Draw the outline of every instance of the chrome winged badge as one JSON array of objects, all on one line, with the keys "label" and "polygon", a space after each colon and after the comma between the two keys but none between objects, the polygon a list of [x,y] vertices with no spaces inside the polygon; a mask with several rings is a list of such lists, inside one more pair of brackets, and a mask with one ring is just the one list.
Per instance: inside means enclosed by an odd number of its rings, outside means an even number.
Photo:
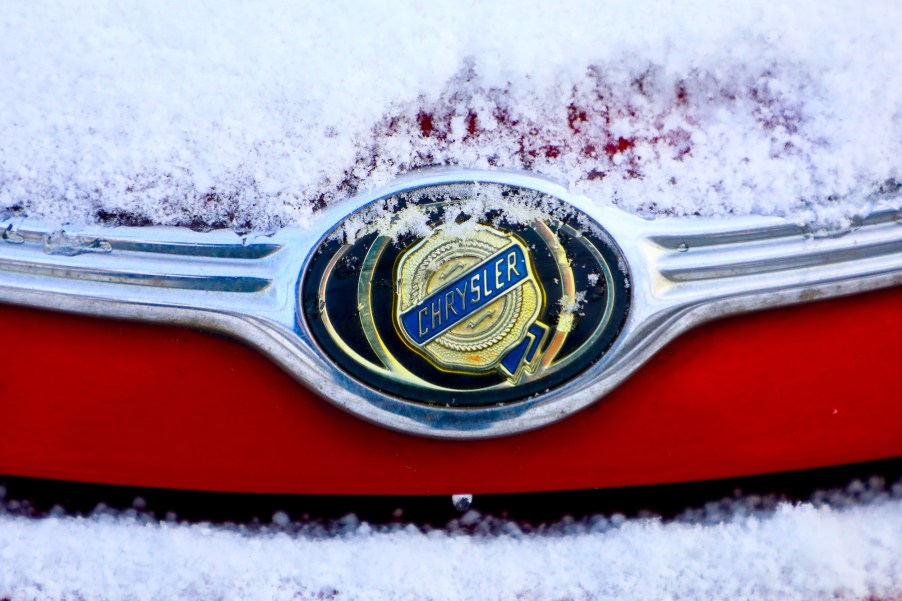
[{"label": "chrome winged badge", "polygon": [[[620,252],[605,232],[585,215],[532,189],[484,183],[431,185],[400,192],[352,217],[360,227],[351,236],[339,229],[325,239],[309,264],[302,287],[306,321],[315,340],[330,358],[353,377],[397,398],[447,409],[504,407],[572,378],[604,354],[624,324],[629,308],[628,278]],[[389,207],[393,222],[383,223]]]},{"label": "chrome winged badge", "polygon": [[671,339],[695,324],[731,313],[902,284],[902,212],[889,205],[842,232],[821,236],[779,218],[675,219],[647,220],[593,204],[544,179],[516,173],[435,170],[417,174],[372,197],[356,199],[321,213],[313,226],[243,237],[226,231],[198,233],[176,228],[105,228],[53,231],[25,221],[0,222],[0,297],[2,301],[99,315],[173,322],[228,333],[258,348],[322,397],[367,420],[402,431],[445,438],[481,438],[529,430],[560,419],[600,399]]}]

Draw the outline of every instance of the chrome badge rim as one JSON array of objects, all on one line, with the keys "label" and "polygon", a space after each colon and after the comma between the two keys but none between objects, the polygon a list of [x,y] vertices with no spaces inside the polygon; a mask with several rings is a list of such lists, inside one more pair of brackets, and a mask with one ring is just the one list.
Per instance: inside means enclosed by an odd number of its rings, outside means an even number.
[{"label": "chrome badge rim", "polygon": [[625,260],[605,230],[590,217],[546,194],[516,186],[483,183],[479,193],[524,206],[555,206],[555,216],[537,210],[515,222],[501,210],[476,208],[480,215],[468,214],[463,206],[472,200],[473,187],[447,184],[425,185],[389,196],[368,205],[382,219],[391,210],[395,222],[420,212],[427,234],[401,233],[393,236],[377,226],[349,241],[340,223],[324,237],[305,269],[299,292],[305,325],[324,354],[358,382],[398,399],[397,412],[408,411],[410,402],[435,409],[477,409],[515,404],[573,378],[604,356],[627,320],[630,298]]}]

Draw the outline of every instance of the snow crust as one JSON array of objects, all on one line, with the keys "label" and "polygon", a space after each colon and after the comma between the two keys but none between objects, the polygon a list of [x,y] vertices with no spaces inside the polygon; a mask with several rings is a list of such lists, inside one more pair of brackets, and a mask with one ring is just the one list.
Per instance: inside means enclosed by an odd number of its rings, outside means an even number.
[{"label": "snow crust", "polygon": [[[344,219],[331,236],[344,243],[352,243],[367,235],[377,232],[396,241],[403,235],[428,236],[436,229],[441,228],[446,236],[464,238],[471,236],[481,222],[501,227],[503,223],[523,225],[555,217],[580,230],[593,228],[592,223],[584,214],[552,197],[538,192],[510,188],[505,185],[486,183],[468,183],[430,186],[425,195],[431,203],[440,199],[446,203],[440,216],[434,214],[430,208],[415,204],[423,193],[423,189],[393,195],[374,202]],[[505,196],[505,190],[512,193]]]},{"label": "snow crust", "polygon": [[902,147],[902,46],[899,42],[902,4],[891,0],[867,2],[804,0],[786,3],[643,0],[613,2],[522,0],[467,2],[450,0],[298,3],[267,0],[258,3],[101,1],[65,2],[0,0],[0,209],[55,222],[153,223],[262,229],[307,221],[316,208],[381,186],[401,173],[430,164],[525,169],[548,175],[597,201],[645,214],[779,213],[800,221],[842,220],[870,209],[877,189],[895,189]]},{"label": "snow crust", "polygon": [[847,490],[819,493],[809,502],[794,505],[766,497],[746,496],[691,510],[674,520],[600,515],[535,527],[481,515],[472,509],[444,528],[432,530],[405,523],[374,527],[350,515],[332,524],[293,522],[285,512],[276,512],[270,526],[253,528],[159,521],[134,510],[116,513],[101,510],[87,517],[71,517],[60,512],[38,519],[10,513],[12,503],[0,507],[0,598],[19,599],[444,599],[590,599],[607,600],[744,599],[794,601],[888,599],[902,595],[902,484],[888,491],[878,482],[853,482]]}]

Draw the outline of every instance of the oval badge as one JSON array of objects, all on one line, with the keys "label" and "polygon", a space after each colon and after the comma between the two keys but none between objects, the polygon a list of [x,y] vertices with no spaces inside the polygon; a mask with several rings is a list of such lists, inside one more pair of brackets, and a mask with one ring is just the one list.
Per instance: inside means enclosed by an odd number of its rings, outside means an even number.
[{"label": "oval badge", "polygon": [[532,189],[499,183],[461,183],[420,186],[378,200],[347,216],[321,242],[308,263],[300,290],[307,326],[321,350],[353,380],[405,403],[453,409],[511,406],[571,380],[601,358],[620,333],[630,308],[628,276],[622,254],[605,230],[589,216],[557,198]]}]

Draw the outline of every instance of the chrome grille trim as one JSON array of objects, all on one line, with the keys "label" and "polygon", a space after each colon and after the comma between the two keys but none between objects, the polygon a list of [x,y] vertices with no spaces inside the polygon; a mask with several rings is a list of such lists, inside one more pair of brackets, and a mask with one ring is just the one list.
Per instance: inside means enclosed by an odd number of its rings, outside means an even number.
[{"label": "chrome grille trim", "polygon": [[[886,206],[839,231],[819,232],[774,217],[741,217],[718,219],[643,219],[572,194],[554,182],[522,173],[437,169],[410,174],[379,194],[360,197],[323,211],[307,228],[286,228],[273,233],[242,236],[228,231],[197,232],[170,227],[93,227],[59,231],[15,219],[0,222],[0,301],[96,315],[178,323],[227,333],[258,348],[304,384],[338,406],[368,420],[398,430],[432,437],[467,439],[500,436],[532,429],[565,417],[594,402],[624,380],[670,340],[695,325],[729,314],[902,285],[902,220],[897,195],[884,198]],[[299,310],[298,288],[310,255],[325,234],[344,217],[375,200],[420,186],[476,182],[503,184],[536,190],[564,200],[605,226],[626,259],[632,299],[627,323],[611,349],[582,375],[546,393],[509,406],[474,409],[416,408],[351,378],[335,366],[316,345]]]}]

